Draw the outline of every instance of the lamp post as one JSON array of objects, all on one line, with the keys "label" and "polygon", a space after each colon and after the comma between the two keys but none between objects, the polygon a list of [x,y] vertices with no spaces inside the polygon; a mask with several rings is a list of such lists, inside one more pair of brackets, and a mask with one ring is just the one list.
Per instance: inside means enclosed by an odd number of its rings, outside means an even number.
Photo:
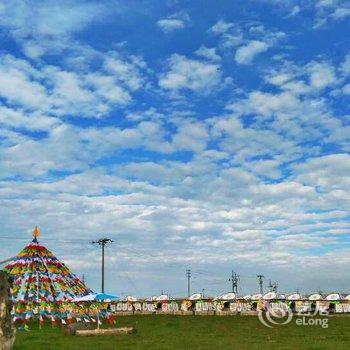
[{"label": "lamp post", "polygon": [[102,250],[102,258],[101,275],[101,292],[104,293],[104,263],[105,251],[104,251],[106,244],[111,243],[114,241],[108,238],[103,238],[96,241],[93,241],[90,243],[94,244],[98,244],[101,246]]}]

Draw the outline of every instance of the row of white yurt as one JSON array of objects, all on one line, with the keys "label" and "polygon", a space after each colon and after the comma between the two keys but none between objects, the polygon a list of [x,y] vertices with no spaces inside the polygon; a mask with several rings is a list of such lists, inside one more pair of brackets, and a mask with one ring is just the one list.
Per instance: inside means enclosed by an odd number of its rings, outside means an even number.
[{"label": "row of white yurt", "polygon": [[[288,295],[287,297],[282,294],[277,295],[277,293],[271,291],[263,295],[262,294],[246,295],[242,297],[237,297],[235,293],[231,292],[218,296],[213,299],[214,301],[218,300],[225,301],[235,300],[237,299],[252,300],[252,301],[261,299],[268,300],[275,300],[277,299],[282,300],[286,299],[289,301],[305,300],[314,301],[325,300],[329,301],[348,300],[350,301],[350,294],[344,297],[343,297],[338,293],[333,293],[328,295],[324,297],[320,294],[316,293],[304,298],[298,293]],[[163,294],[158,296],[153,296],[146,301],[166,301],[170,300],[168,294]],[[200,293],[194,293],[187,299],[194,301],[203,299],[203,295]],[[139,300],[133,296],[127,296],[124,301],[131,302],[136,302]]]},{"label": "row of white yurt", "polygon": [[311,294],[308,298],[304,298],[298,293],[288,295],[287,297],[283,294],[278,294],[272,291],[262,295],[263,294],[246,295],[242,297],[236,297],[235,293],[228,293],[215,298],[214,300],[233,300],[237,299],[252,300],[252,301],[261,299],[268,300],[284,300],[286,299],[290,301],[303,300],[307,299],[307,300],[311,301],[326,300],[330,301],[345,300],[350,300],[350,294],[342,298],[339,293],[334,293],[330,294],[325,297],[319,294]]}]

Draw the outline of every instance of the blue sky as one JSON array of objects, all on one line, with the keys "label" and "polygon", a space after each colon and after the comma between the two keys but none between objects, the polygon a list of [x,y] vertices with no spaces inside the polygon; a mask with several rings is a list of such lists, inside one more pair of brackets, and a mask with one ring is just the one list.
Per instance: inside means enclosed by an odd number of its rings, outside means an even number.
[{"label": "blue sky", "polygon": [[349,37],[350,2],[338,0],[152,1],[63,1],[16,1],[0,1],[1,52],[0,60],[0,192],[2,228],[0,254],[4,259],[14,254],[29,240],[32,227],[36,224],[42,229],[41,240],[79,275],[84,274],[91,288],[99,290],[100,252],[90,241],[106,235],[115,241],[107,250],[107,289],[111,292],[147,296],[167,291],[174,295],[186,294],[185,268],[193,269],[193,292],[206,288],[206,294],[218,294],[229,290],[228,278],[232,268],[241,275],[241,293],[256,292],[258,272],[280,283],[280,291],[349,290],[350,249],[349,244],[350,146],[350,48]]}]

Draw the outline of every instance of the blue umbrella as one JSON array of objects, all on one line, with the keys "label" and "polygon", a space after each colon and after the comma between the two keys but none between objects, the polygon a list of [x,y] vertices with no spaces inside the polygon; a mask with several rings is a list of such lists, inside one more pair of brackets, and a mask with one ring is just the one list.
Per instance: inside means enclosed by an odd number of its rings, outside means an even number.
[{"label": "blue umbrella", "polygon": [[94,293],[83,296],[75,298],[72,300],[73,302],[96,301],[109,301],[118,299],[118,297],[114,295],[103,293]]},{"label": "blue umbrella", "polygon": [[[118,297],[110,294],[102,293],[93,293],[85,296],[76,298],[71,301],[76,302],[82,302],[97,301],[101,302],[105,301],[109,301],[118,299]],[[99,320],[100,316],[98,311],[97,314],[97,329],[99,329],[100,322]]]}]

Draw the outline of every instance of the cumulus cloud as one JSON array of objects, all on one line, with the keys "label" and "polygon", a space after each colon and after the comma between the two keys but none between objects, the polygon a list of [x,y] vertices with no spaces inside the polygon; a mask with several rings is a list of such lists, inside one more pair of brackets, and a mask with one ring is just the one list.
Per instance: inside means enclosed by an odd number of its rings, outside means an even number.
[{"label": "cumulus cloud", "polygon": [[289,17],[292,17],[298,15],[300,13],[301,9],[299,5],[295,5],[292,9],[290,13],[289,12]]},{"label": "cumulus cloud", "polygon": [[207,131],[204,125],[199,123],[185,123],[178,129],[178,133],[175,134],[173,138],[173,143],[178,149],[189,150],[194,152],[203,150],[206,146],[206,145],[209,140],[209,136]]},{"label": "cumulus cloud", "polygon": [[219,84],[221,80],[221,73],[219,65],[215,63],[210,63],[205,61],[190,59],[184,56],[176,54],[173,54],[168,61],[168,71],[159,78],[159,86],[168,90],[180,90],[185,89],[197,92],[209,92]]},{"label": "cumulus cloud", "polygon": [[62,123],[58,118],[52,117],[35,112],[29,113],[20,109],[14,109],[3,106],[0,109],[0,125],[7,127],[18,129],[26,129],[30,131],[48,131],[57,126]]},{"label": "cumulus cloud", "polygon": [[158,26],[163,32],[168,33],[177,30],[185,28],[188,24],[190,20],[190,19],[189,15],[185,12],[181,12],[170,15],[166,18],[161,19],[156,22]]},{"label": "cumulus cloud", "polygon": [[349,75],[350,73],[350,54],[348,54],[345,58],[344,62],[341,65],[341,70],[344,75]]},{"label": "cumulus cloud", "polygon": [[330,64],[324,63],[314,62],[316,63],[311,63],[307,68],[310,75],[310,83],[311,87],[318,89],[321,89],[333,84],[336,80],[334,69]]},{"label": "cumulus cloud", "polygon": [[269,46],[268,44],[262,41],[254,40],[252,40],[246,45],[239,47],[236,52],[235,57],[235,61],[240,64],[250,64],[257,55],[264,52],[268,50]]},{"label": "cumulus cloud", "polygon": [[[0,13],[0,17],[2,25],[13,38],[22,45],[23,52],[29,57],[33,59],[39,59],[46,54],[56,52],[60,52],[70,47],[69,41],[74,41],[74,35],[89,25],[111,14],[111,8],[101,3],[92,1],[88,2],[76,0],[72,1],[61,1],[59,5],[54,1],[49,0],[39,1],[30,4],[26,1],[22,0],[14,0],[11,4],[5,1],[1,2]],[[113,7],[112,13],[118,12],[123,6]],[[80,44],[76,42],[76,47]]]},{"label": "cumulus cloud", "polygon": [[200,47],[200,48],[195,51],[195,54],[201,57],[203,57],[209,60],[216,61],[220,61],[221,59],[221,58],[217,53],[215,48],[210,48],[203,46]]},{"label": "cumulus cloud", "polygon": [[316,18],[314,28],[316,29],[324,27],[327,23],[335,21],[341,21],[350,16],[350,4],[346,1],[341,1],[337,0],[333,1],[325,0],[319,0],[315,2]]},{"label": "cumulus cloud", "polygon": [[217,23],[210,28],[210,32],[214,33],[215,34],[222,34],[226,32],[231,28],[234,27],[234,24],[229,22],[226,22],[222,20],[219,20]]},{"label": "cumulus cloud", "polygon": [[[2,25],[8,27],[17,36],[25,37],[29,35],[36,36],[45,36],[68,35],[73,32],[78,31],[94,20],[101,17],[104,7],[96,2],[87,3],[78,1],[62,1],[59,6],[53,1],[42,1],[31,4],[25,1],[19,0],[14,0],[11,4],[4,2],[1,4],[0,13],[2,20]],[[80,16],[83,11],[84,16]]]},{"label": "cumulus cloud", "polygon": [[11,106],[19,105],[22,109],[31,111],[36,110],[44,114],[49,114],[54,116],[73,115],[79,114],[80,117],[100,117],[108,114],[111,106],[126,105],[131,101],[131,93],[140,88],[143,80],[141,73],[144,67],[141,61],[134,57],[124,59],[116,58],[111,53],[103,58],[103,70],[93,70],[89,72],[76,70],[68,71],[58,66],[40,64],[36,65],[10,55],[1,56],[0,65],[0,96]]},{"label": "cumulus cloud", "polygon": [[350,164],[350,154],[334,154],[320,157],[312,158],[301,164],[297,164],[294,166],[295,170],[295,175],[297,176],[297,180],[303,183],[317,187],[322,191],[342,190],[349,191],[350,187],[350,180],[348,176],[348,171]]}]

